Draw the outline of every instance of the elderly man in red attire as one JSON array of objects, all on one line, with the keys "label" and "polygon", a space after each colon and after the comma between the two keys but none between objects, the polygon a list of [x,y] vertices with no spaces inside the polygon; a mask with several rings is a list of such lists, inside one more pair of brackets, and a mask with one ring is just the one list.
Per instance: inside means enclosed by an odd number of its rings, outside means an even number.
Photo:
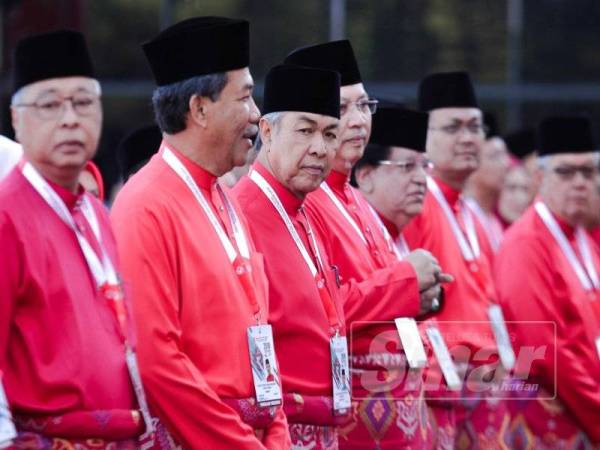
[{"label": "elderly man in red attire", "polygon": [[260,122],[261,151],[249,174],[241,179],[233,190],[249,222],[253,240],[265,257],[265,267],[269,282],[270,315],[280,358],[285,410],[289,424],[293,449],[338,449],[336,425],[346,420],[350,406],[350,394],[347,389],[348,359],[345,337],[346,330],[341,299],[335,274],[331,268],[321,242],[317,240],[303,207],[305,195],[316,189],[329,172],[337,143],[339,108],[339,74],[332,71],[282,65],[271,69],[265,80],[263,110],[265,114]]},{"label": "elderly man in red attire", "polygon": [[[407,256],[405,261],[398,260],[381,227],[361,193],[349,185],[351,169],[363,153],[371,131],[371,117],[376,109],[377,101],[369,98],[365,90],[351,44],[346,39],[298,49],[287,55],[286,63],[336,70],[341,74],[339,147],[336,152],[331,173],[319,189],[307,197],[306,206],[308,215],[314,222],[316,231],[325,243],[332,263],[337,266],[342,284],[352,279],[359,282],[370,278],[374,272],[387,273],[391,280],[405,280],[390,286],[386,294],[373,302],[361,301],[355,304],[346,303],[344,307],[347,321],[351,331],[352,361],[354,408],[353,421],[342,431],[341,448],[352,449],[378,445],[382,448],[394,448],[400,445],[424,446],[428,439],[428,421],[423,417],[426,410],[419,370],[410,371],[394,320],[401,317],[415,325],[413,317],[429,312],[433,301],[439,302],[440,284],[437,277],[441,271],[436,260],[427,251],[419,250]],[[372,380],[384,380],[380,386],[373,386]],[[416,332],[411,338],[421,341]],[[417,432],[413,429],[415,424],[419,424]]]},{"label": "elderly man in red attire", "polygon": [[152,411],[159,420],[157,446],[165,449],[177,444],[186,449],[266,449],[289,449],[289,434],[281,403],[281,387],[276,376],[271,380],[266,379],[265,360],[269,359],[272,372],[277,373],[277,359],[268,315],[269,301],[262,254],[258,253],[248,232],[247,224],[236,203],[219,185],[216,179],[234,166],[243,164],[257,132],[259,113],[252,96],[253,80],[249,71],[249,25],[246,21],[215,17],[199,17],[186,20],[163,31],[143,47],[158,86],[153,95],[155,116],[164,136],[159,152],[127,182],[117,197],[111,215],[123,259],[124,274],[131,289],[140,342],[140,366]]},{"label": "elderly man in red attire", "polygon": [[[144,418],[149,419],[137,368],[134,335],[129,319],[129,307],[120,285],[115,244],[106,211],[97,199],[85,192],[78,180],[82,171],[96,151],[102,123],[100,91],[83,36],[75,31],[56,31],[27,38],[18,43],[15,55],[15,89],[11,105],[12,121],[17,139],[23,147],[24,157],[0,185],[0,338],[0,369],[17,432],[13,448],[73,448],[90,449],[137,448],[137,438],[144,429]],[[0,411],[0,422],[6,420],[5,411]],[[138,411],[138,402],[144,413]]]},{"label": "elderly man in red attire", "polygon": [[[421,213],[427,188],[426,177],[432,165],[425,155],[428,121],[428,114],[394,106],[380,108],[374,118],[371,138],[363,156],[354,166],[354,180],[362,193],[376,212],[384,227],[385,234],[392,242],[393,248],[398,258],[404,260],[411,252],[402,234],[403,228],[417,215]],[[433,443],[426,448],[443,447],[443,442],[438,442],[441,427],[443,439],[443,430],[446,423],[438,419],[431,422]],[[457,369],[451,362],[447,362],[448,366],[444,381],[455,389],[459,388]],[[430,321],[420,323],[420,328],[430,349],[432,343],[427,334],[438,328]],[[432,360],[435,368],[430,368],[426,374],[429,381],[431,373],[436,373],[442,365],[437,352],[440,348],[433,348]],[[432,383],[428,383],[425,389],[436,388],[436,383],[441,382],[441,378],[432,377]]]},{"label": "elderly man in red attire", "polygon": [[[491,259],[492,253],[481,226],[465,204],[461,194],[468,178],[478,167],[480,150],[485,137],[482,116],[469,75],[465,72],[433,73],[422,80],[419,87],[419,106],[422,111],[429,111],[429,127],[427,141],[427,155],[434,165],[430,176],[427,181],[428,189],[422,212],[406,226],[403,233],[410,248],[421,247],[430,250],[447,272],[453,275],[455,281],[446,287],[446,306],[438,316],[440,327],[455,358],[465,371],[466,382],[461,397],[454,400],[444,392],[432,393],[431,405],[436,417],[447,424],[440,429],[439,441],[448,444],[454,439],[458,448],[479,448],[491,446],[502,446],[509,420],[506,404],[493,393],[504,376],[503,370],[512,368],[515,359],[500,307],[496,303],[496,295],[491,272]],[[432,398],[441,396],[449,399],[440,402]]]},{"label": "elderly man in red attire", "polygon": [[513,441],[509,448],[589,449],[600,445],[600,278],[600,259],[592,241],[582,226],[588,211],[595,187],[599,160],[592,137],[591,122],[582,116],[552,116],[542,121],[539,127],[538,160],[541,172],[541,183],[538,197],[521,218],[509,229],[497,258],[494,270],[499,296],[519,346],[543,350],[533,362],[530,368],[517,365],[515,375],[540,389],[518,392],[523,401],[514,402]]}]

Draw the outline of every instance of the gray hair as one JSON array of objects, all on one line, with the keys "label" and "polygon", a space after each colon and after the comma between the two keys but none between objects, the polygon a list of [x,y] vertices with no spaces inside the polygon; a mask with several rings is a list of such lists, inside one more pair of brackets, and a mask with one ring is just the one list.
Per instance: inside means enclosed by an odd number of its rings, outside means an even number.
[{"label": "gray hair", "polygon": [[[267,121],[270,125],[273,128],[278,126],[285,113],[283,112],[273,112],[263,115],[261,118]],[[255,140],[253,149],[257,152],[261,151],[262,146],[262,140],[259,133],[258,133]]]},{"label": "gray hair", "polygon": [[[20,88],[12,95],[11,100],[11,106],[15,106],[22,103],[24,97],[30,85],[28,84]],[[101,86],[100,82],[96,79],[91,79],[94,83],[95,93],[99,96],[101,96],[102,92]]]},{"label": "gray hair", "polygon": [[545,155],[536,158],[536,162],[537,168],[543,171],[544,171],[548,168],[549,162],[551,158],[551,155]]},{"label": "gray hair", "polygon": [[228,75],[224,72],[199,76],[156,88],[153,93],[152,102],[156,121],[161,131],[170,134],[178,133],[186,128],[186,121],[189,110],[189,100],[194,95],[210,98],[213,102],[218,100],[221,93],[228,81]]},{"label": "gray hair", "polygon": [[[553,155],[543,155],[545,156],[537,157],[536,161],[538,169],[542,170],[546,170]],[[600,151],[590,151],[590,153],[593,153],[594,159],[594,164],[598,166],[599,164],[600,166]]]}]

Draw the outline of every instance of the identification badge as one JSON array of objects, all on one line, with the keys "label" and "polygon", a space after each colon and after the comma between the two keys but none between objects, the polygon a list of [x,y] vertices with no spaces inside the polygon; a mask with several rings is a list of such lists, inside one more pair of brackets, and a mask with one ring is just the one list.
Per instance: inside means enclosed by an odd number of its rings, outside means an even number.
[{"label": "identification badge", "polygon": [[252,326],[248,328],[248,337],[250,357],[254,384],[258,406],[265,407],[282,404],[282,396],[280,379],[275,352],[271,324]]},{"label": "identification badge", "polygon": [[491,305],[488,310],[488,314],[499,352],[500,359],[503,367],[508,371],[514,368],[516,359],[510,340],[508,332],[501,308],[499,305]]},{"label": "identification badge", "polygon": [[141,411],[146,428],[144,436],[149,436],[154,433],[154,429],[152,420],[146,398],[141,379],[137,360],[135,352],[128,346],[126,348],[126,362],[131,380],[133,385],[137,401]]},{"label": "identification badge", "polygon": [[16,429],[14,425],[5,392],[1,380],[0,381],[0,448],[9,447],[17,436]]},{"label": "identification badge", "polygon": [[446,344],[438,328],[431,326],[427,328],[426,332],[432,346],[434,353],[439,364],[448,387],[452,390],[460,390],[462,386],[462,382],[459,376],[455,365],[451,357]]},{"label": "identification badge", "polygon": [[333,336],[330,342],[332,373],[333,397],[333,402],[334,414],[341,415],[347,414],[350,410],[351,406],[349,367],[348,351],[347,342],[345,336]]},{"label": "identification badge", "polygon": [[396,318],[395,323],[410,369],[419,369],[425,367],[427,363],[427,358],[426,354],[416,321],[411,318]]},{"label": "identification badge", "polygon": [[595,341],[597,352],[600,359],[600,337],[597,337]]}]

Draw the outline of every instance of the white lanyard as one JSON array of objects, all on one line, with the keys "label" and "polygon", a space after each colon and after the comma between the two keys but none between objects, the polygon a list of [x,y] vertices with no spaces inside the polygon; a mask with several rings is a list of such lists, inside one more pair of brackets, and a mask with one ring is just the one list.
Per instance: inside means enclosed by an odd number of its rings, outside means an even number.
[{"label": "white lanyard", "polygon": [[[209,220],[221,242],[226,252],[231,263],[235,261],[238,255],[234,247],[218,219],[188,170],[173,152],[168,147],[164,147],[162,156],[165,161],[185,183],[192,193]],[[226,196],[222,195],[232,226],[234,239],[241,254],[244,258],[249,258],[249,247],[246,237],[236,213]],[[217,189],[220,189],[217,183]]]},{"label": "white lanyard", "polygon": [[410,249],[403,235],[401,234],[400,234],[395,242],[395,247],[397,251],[397,254],[400,254],[399,259],[405,259],[410,253]]},{"label": "white lanyard", "polygon": [[470,261],[478,258],[480,254],[480,250],[474,223],[473,218],[469,210],[466,208],[461,200],[460,210],[466,230],[467,236],[467,240],[461,229],[453,212],[436,182],[431,177],[427,177],[427,187],[440,205],[450,225],[451,229],[460,248],[464,259]]},{"label": "white lanyard", "polygon": [[22,172],[24,176],[51,208],[75,234],[86,261],[98,288],[106,284],[113,285],[118,285],[119,281],[115,270],[101,242],[100,229],[94,210],[85,194],[82,196],[81,211],[89,224],[100,246],[102,254],[102,262],[98,257],[86,238],[79,230],[71,213],[59,195],[52,189],[48,183],[29,162],[26,162],[22,168]]},{"label": "white lanyard", "polygon": [[496,224],[489,216],[480,206],[477,201],[471,198],[466,198],[464,202],[477,217],[483,226],[485,232],[491,245],[494,252],[497,252],[499,248],[502,235],[501,231],[499,231]]},{"label": "white lanyard", "polygon": [[365,245],[367,245],[367,240],[356,221],[351,217],[347,210],[337,197],[325,181],[321,185],[321,189],[324,191],[340,212],[356,232],[359,236]]},{"label": "white lanyard", "polygon": [[396,241],[393,240],[387,228],[373,207],[369,204],[367,205],[380,227],[385,239],[389,246],[390,250],[394,252],[398,260],[403,260],[410,252],[407,244],[402,234],[401,233]]},{"label": "white lanyard", "polygon": [[560,227],[545,204],[540,201],[536,201],[535,208],[537,213],[553,236],[570,265],[576,274],[581,284],[586,291],[600,288],[600,283],[596,269],[593,262],[588,242],[586,239],[584,230],[580,227],[576,228],[575,233],[577,244],[584,262],[584,266],[582,266],[573,249]]},{"label": "white lanyard", "polygon": [[[291,220],[279,198],[274,190],[259,172],[255,170],[251,170],[249,176],[252,181],[256,183],[263,193],[270,201],[279,214],[285,224],[287,229],[301,254],[312,275],[316,276],[318,272],[317,268],[314,263]],[[323,265],[318,248],[314,239],[313,233],[309,233],[309,236],[312,240],[319,263],[323,268]]]}]

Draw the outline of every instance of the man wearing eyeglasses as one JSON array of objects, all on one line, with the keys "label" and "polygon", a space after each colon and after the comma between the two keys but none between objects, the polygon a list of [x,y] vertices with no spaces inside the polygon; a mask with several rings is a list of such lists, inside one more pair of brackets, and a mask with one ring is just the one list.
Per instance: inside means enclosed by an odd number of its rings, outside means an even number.
[{"label": "man wearing eyeglasses", "polygon": [[495,263],[494,272],[500,299],[518,346],[544,350],[530,368],[517,365],[515,375],[538,388],[522,395],[523,401],[515,404],[513,427],[516,439],[521,439],[520,448],[595,448],[600,442],[600,279],[600,259],[592,241],[582,226],[589,211],[598,175],[599,156],[592,135],[590,119],[579,116],[552,116],[543,120],[538,127],[539,174],[541,181],[539,194],[534,203],[507,233]]},{"label": "man wearing eyeglasses", "polygon": [[414,218],[404,229],[404,235],[410,248],[425,248],[438,258],[442,267],[455,278],[446,288],[446,306],[437,317],[440,329],[464,377],[462,393],[446,392],[443,386],[437,391],[428,393],[438,426],[438,448],[456,441],[457,448],[479,448],[491,446],[501,446],[509,419],[505,403],[494,395],[499,380],[503,379],[503,368],[509,369],[514,363],[514,354],[508,338],[501,310],[496,303],[496,297],[491,271],[491,249],[476,218],[466,206],[461,195],[468,177],[478,168],[481,148],[485,138],[482,116],[469,75],[465,71],[429,74],[419,84],[419,108],[430,113],[426,153],[433,165],[422,213]]},{"label": "man wearing eyeglasses", "polygon": [[[15,87],[11,105],[12,123],[25,156],[0,185],[0,371],[18,434],[13,448],[137,448],[137,438],[144,429],[145,400],[137,372],[133,328],[128,320],[128,305],[119,281],[116,248],[106,211],[98,200],[84,191],[77,179],[96,151],[102,122],[99,84],[94,75],[91,61],[83,36],[74,31],[58,31],[26,38],[18,43],[15,55]],[[7,410],[0,406],[0,446],[6,443]]]},{"label": "man wearing eyeglasses", "polygon": [[[441,294],[440,282],[448,280],[435,259],[427,252],[420,250],[410,255],[403,262],[398,260],[381,227],[361,193],[349,185],[350,174],[353,166],[362,156],[371,132],[371,117],[376,111],[377,101],[370,99],[364,86],[350,41],[341,40],[298,49],[288,55],[286,63],[336,70],[341,74],[339,141],[331,173],[319,189],[307,196],[306,207],[308,215],[315,222],[315,230],[325,244],[331,261],[335,266],[340,284],[360,282],[371,291],[381,289],[382,293],[377,302],[366,301],[368,293],[345,303],[344,309],[350,331],[349,338],[351,350],[353,394],[355,399],[352,423],[341,431],[340,448],[354,449],[376,446],[383,448],[395,448],[400,445],[424,446],[428,439],[428,426],[419,372],[409,380],[407,360],[394,321],[398,317],[414,322],[414,317],[429,313]],[[382,428],[378,411],[384,409],[389,425]],[[418,333],[406,339],[421,341]],[[397,422],[392,418],[402,416]]]}]

